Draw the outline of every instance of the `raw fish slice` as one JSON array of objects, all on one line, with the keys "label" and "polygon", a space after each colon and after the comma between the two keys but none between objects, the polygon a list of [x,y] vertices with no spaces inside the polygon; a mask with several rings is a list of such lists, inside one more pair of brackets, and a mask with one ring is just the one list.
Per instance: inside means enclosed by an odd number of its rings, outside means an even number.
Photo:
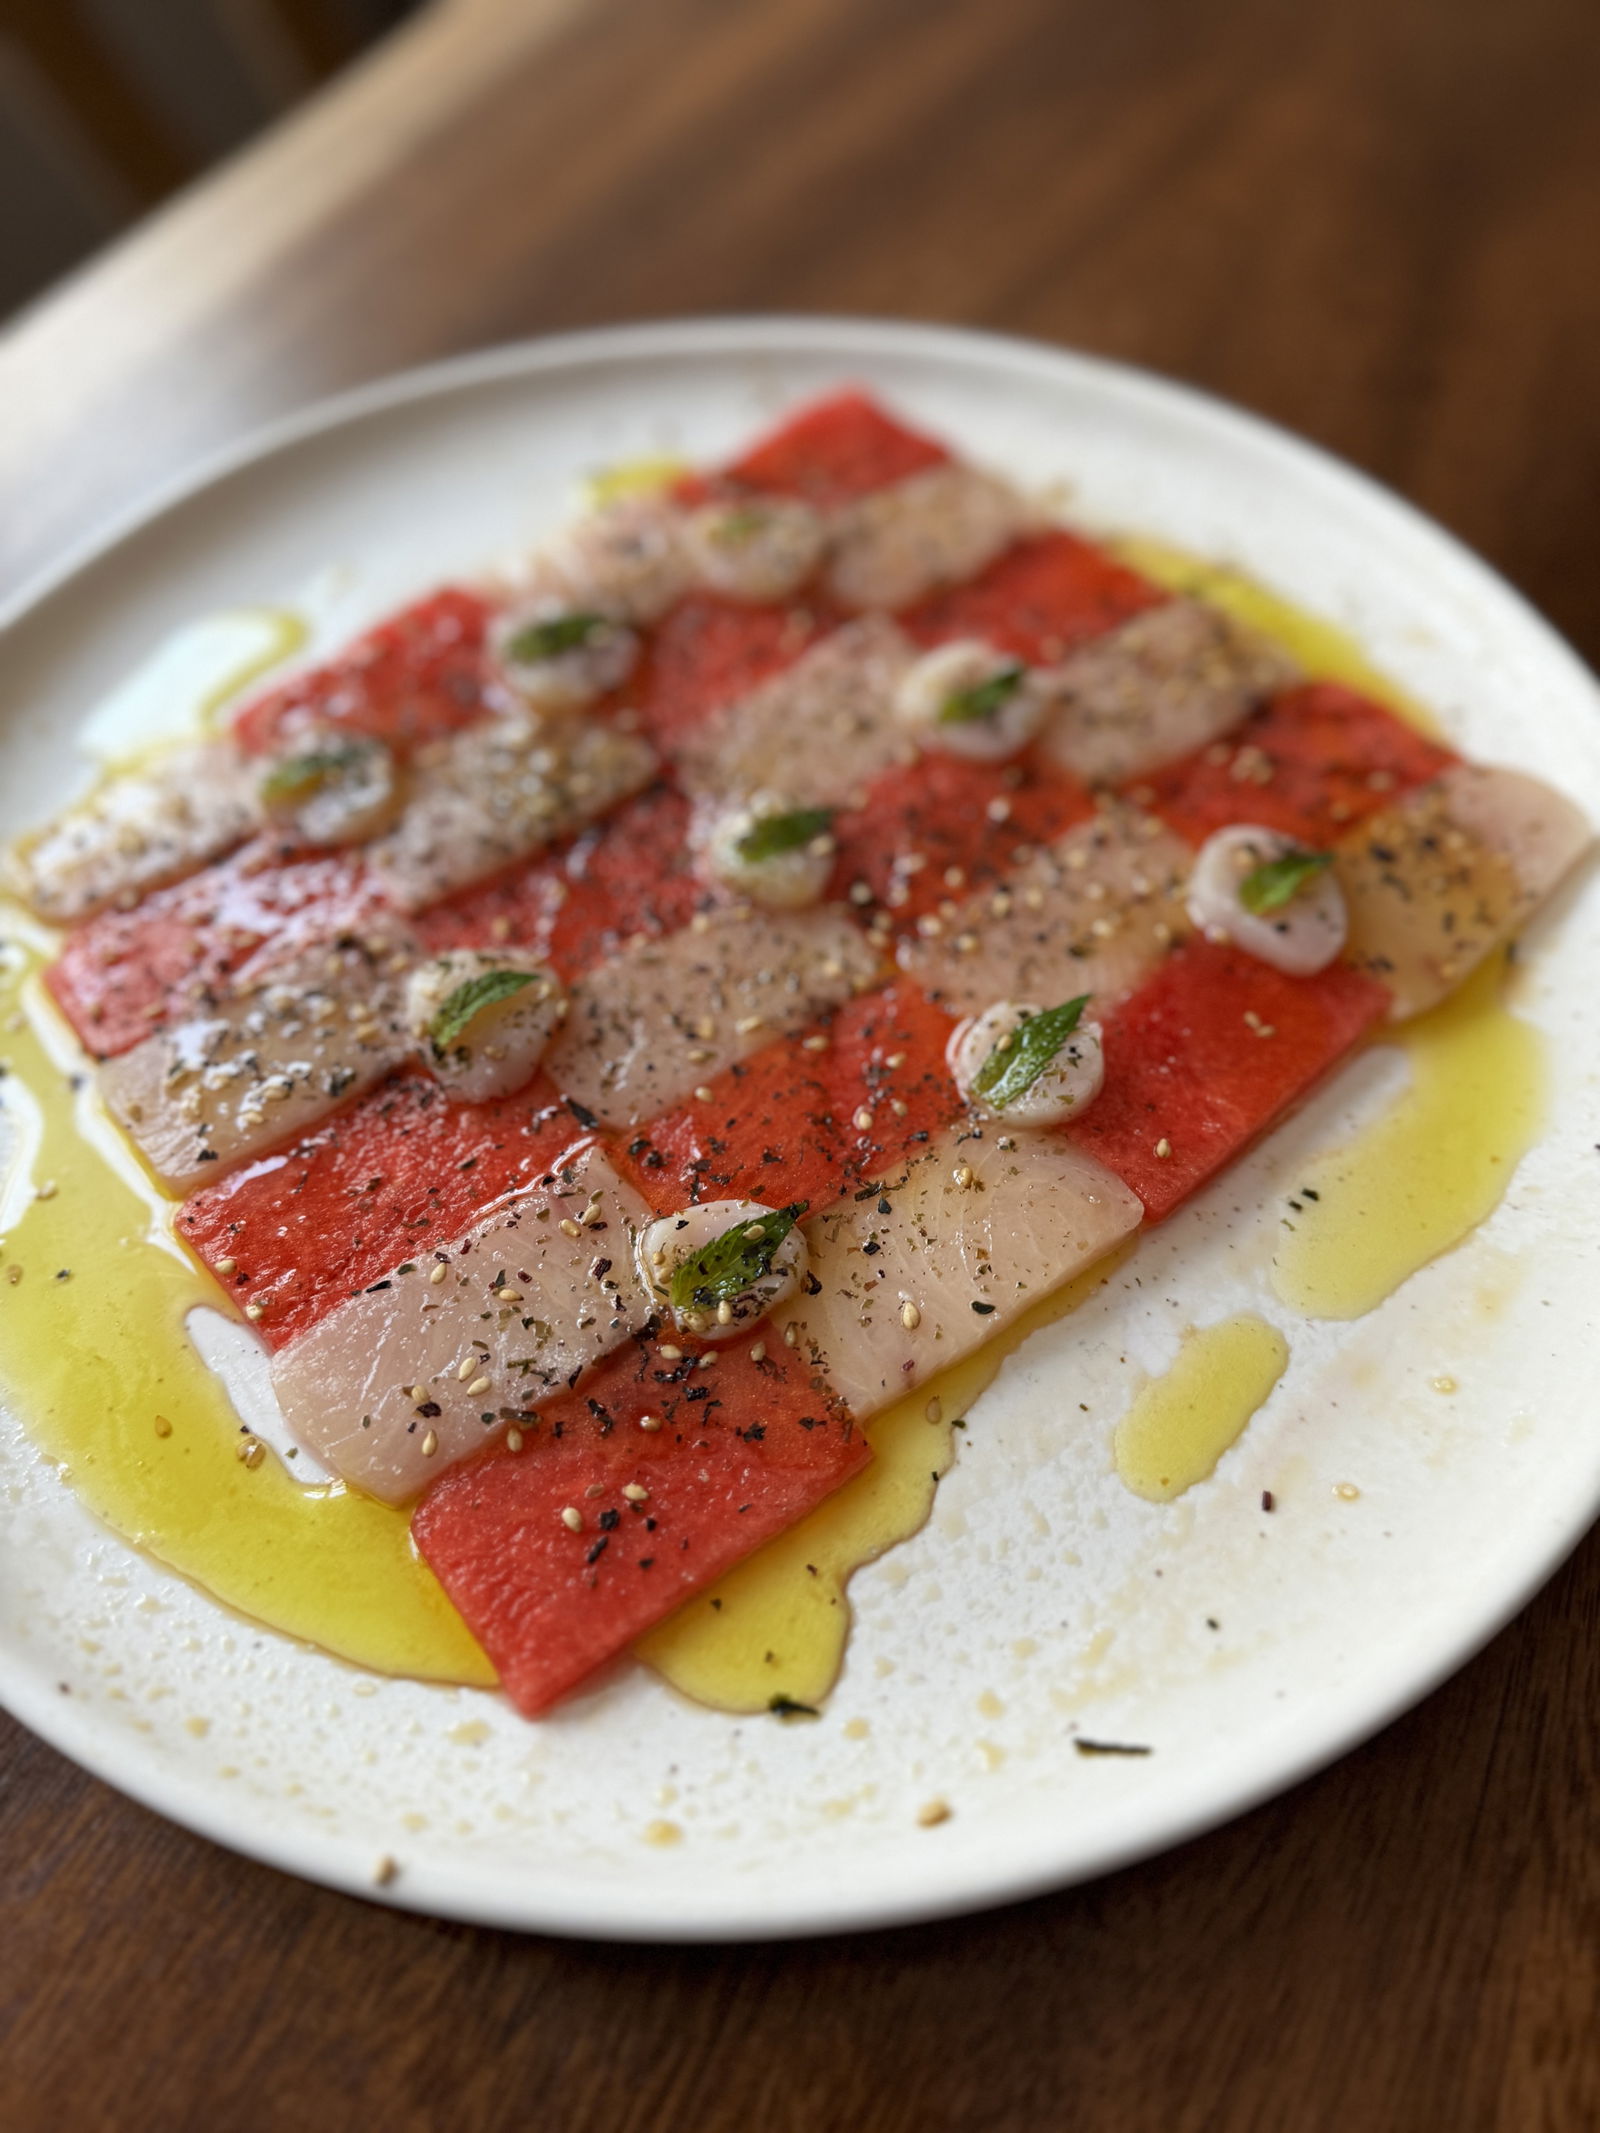
[{"label": "raw fish slice", "polygon": [[1167,600],[1168,594],[1088,542],[1062,529],[1054,528],[1018,540],[973,579],[938,593],[899,618],[918,642],[935,643],[961,637],[982,637],[1034,666],[1059,662],[1070,649]]},{"label": "raw fish slice", "polygon": [[520,1428],[521,1450],[498,1450],[442,1477],[418,1506],[411,1525],[416,1546],[497,1666],[506,1692],[526,1717],[538,1716],[690,1597],[807,1513],[871,1462],[870,1447],[809,1366],[778,1346],[757,1363],[751,1343],[723,1352],[712,1371],[697,1370],[693,1354],[669,1365],[652,1342],[642,1339],[616,1351],[573,1394],[542,1407],[540,1423]]},{"label": "raw fish slice", "polygon": [[23,838],[7,853],[1,885],[14,889],[43,920],[60,925],[77,922],[114,904],[130,906],[148,891],[182,878],[246,839],[260,819],[256,793],[257,772],[229,743],[217,742],[177,748],[156,757],[143,769],[114,775],[93,794],[40,831]]},{"label": "raw fish slice", "polygon": [[291,1138],[381,1077],[414,1048],[403,1014],[404,975],[415,945],[397,933],[341,942],[282,963],[269,980],[216,1002],[214,1010],[174,1024],[99,1068],[101,1090],[108,1107],[162,1181],[182,1191],[204,1179]]},{"label": "raw fish slice", "polygon": [[1050,1292],[1092,1265],[1138,1227],[1143,1213],[1136,1195],[1100,1163],[1054,1133],[1005,1134],[994,1127],[951,1127],[902,1165],[875,1180],[874,1193],[842,1203],[806,1223],[812,1290],[778,1308],[773,1327],[822,1369],[858,1418],[864,1419],[992,1338]]},{"label": "raw fish slice", "polygon": [[1196,846],[1218,829],[1244,821],[1281,831],[1316,849],[1327,848],[1372,812],[1394,803],[1395,796],[1441,774],[1457,760],[1452,751],[1405,723],[1374,700],[1335,682],[1318,681],[1285,690],[1257,709],[1227,737],[1149,776],[1145,805]]},{"label": "raw fish slice", "polygon": [[633,1240],[650,1211],[592,1147],[545,1183],[510,1200],[448,1245],[370,1285],[276,1355],[271,1376],[287,1422],[295,1437],[351,1484],[387,1502],[404,1502],[446,1467],[491,1443],[515,1417],[533,1413],[650,1318],[649,1301],[633,1270]]},{"label": "raw fish slice", "polygon": [[1518,930],[1593,840],[1589,823],[1573,803],[1529,775],[1505,769],[1460,764],[1393,807],[1369,817],[1359,833],[1338,846],[1334,867],[1350,913],[1349,960],[1382,980],[1393,994],[1392,1019],[1401,1019],[1434,1005],[1461,982],[1489,951]]},{"label": "raw fish slice", "polygon": [[1022,498],[1009,485],[976,469],[953,462],[932,467],[844,506],[833,517],[824,582],[834,597],[852,609],[899,609],[979,572],[1026,529],[1030,515]]},{"label": "raw fish slice", "polygon": [[472,728],[418,756],[411,798],[397,827],[366,848],[373,876],[395,907],[413,913],[526,857],[592,819],[647,783],[655,772],[654,752],[638,738],[601,723],[576,718],[546,726],[518,716]]},{"label": "raw fish slice", "polygon": [[370,1284],[463,1232],[485,1209],[548,1174],[585,1134],[544,1076],[513,1097],[476,1105],[450,1101],[430,1075],[405,1069],[333,1113],[299,1141],[194,1192],[176,1216],[177,1231],[240,1303],[256,1307],[258,1332],[270,1347],[279,1348]]},{"label": "raw fish slice", "polygon": [[248,753],[270,753],[293,746],[298,735],[328,727],[380,740],[403,755],[479,719],[495,707],[495,689],[485,644],[491,606],[480,594],[448,586],[408,606],[363,634],[331,659],[254,696],[231,720],[232,734]]},{"label": "raw fish slice", "polygon": [[1278,648],[1242,629],[1222,612],[1194,600],[1173,599],[1138,616],[1073,653],[1045,679],[1060,701],[1042,736],[1042,745],[1086,784],[1115,784],[1147,773],[1212,742],[1244,718],[1256,704],[1297,677],[1292,662]]},{"label": "raw fish slice", "polygon": [[1105,1084],[1092,1106],[1067,1132],[1073,1144],[1099,1159],[1139,1195],[1149,1221],[1161,1220],[1278,1122],[1316,1087],[1385,1014],[1389,995],[1372,977],[1338,962],[1311,977],[1289,977],[1235,948],[1195,938],[1174,950],[1145,986],[1104,1022]]},{"label": "raw fish slice", "polygon": [[660,940],[639,942],[573,985],[566,1024],[546,1055],[545,1070],[558,1087],[596,1121],[627,1126],[681,1100],[732,1062],[836,1007],[875,981],[878,959],[859,929],[836,908],[781,914],[727,906],[699,916],[689,928]]},{"label": "raw fish slice", "polygon": [[997,891],[985,890],[967,900],[898,951],[901,965],[947,1011],[958,1016],[979,1012],[999,999],[1056,1004],[1085,992],[1093,995],[1097,1015],[1136,987],[1188,928],[1182,893],[1191,862],[1190,849],[1155,819],[1119,803],[1106,806],[1018,868]]},{"label": "raw fish slice", "polygon": [[886,617],[866,616],[843,626],[758,689],[693,729],[681,743],[680,772],[687,789],[710,802],[739,801],[761,790],[782,793],[793,807],[850,803],[887,767],[911,763],[916,750],[892,710],[894,692],[915,652],[907,637]]}]

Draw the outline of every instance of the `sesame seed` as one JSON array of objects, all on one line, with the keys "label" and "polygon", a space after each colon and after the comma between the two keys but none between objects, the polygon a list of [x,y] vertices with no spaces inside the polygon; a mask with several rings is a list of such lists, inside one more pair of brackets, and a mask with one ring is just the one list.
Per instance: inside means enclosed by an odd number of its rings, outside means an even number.
[{"label": "sesame seed", "polygon": [[523,1433],[519,1428],[512,1426],[506,1432],[505,1442],[507,1450],[512,1453],[517,1453],[521,1451],[524,1442]]},{"label": "sesame seed", "polygon": [[958,1188],[965,1189],[973,1183],[973,1172],[970,1166],[964,1163],[955,1165],[952,1174],[953,1181]]},{"label": "sesame seed", "polygon": [[625,1499],[632,1503],[642,1503],[649,1500],[649,1491],[638,1483],[631,1482],[624,1485],[621,1492]]},{"label": "sesame seed", "polygon": [[421,1452],[424,1457],[431,1458],[437,1453],[439,1440],[436,1431],[431,1428],[426,1432],[421,1444]]},{"label": "sesame seed", "polygon": [[943,1420],[943,1406],[942,1397],[934,1395],[927,1400],[925,1408],[925,1418],[931,1424],[936,1424]]},{"label": "sesame seed", "polygon": [[969,955],[976,951],[978,944],[977,936],[970,932],[964,932],[956,937],[954,945],[958,954]]},{"label": "sesame seed", "polygon": [[1012,811],[1010,802],[1002,797],[994,797],[987,803],[986,814],[989,820],[996,823],[1002,823],[1009,819]]},{"label": "sesame seed", "polygon": [[583,1530],[584,1524],[583,1512],[575,1506],[566,1506],[560,1513],[562,1523],[569,1531],[576,1532]]},{"label": "sesame seed", "polygon": [[36,1189],[36,1199],[43,1201],[47,1201],[55,1197],[59,1189],[57,1183],[52,1180],[47,1180],[40,1183]]},{"label": "sesame seed", "polygon": [[828,1048],[829,1040],[826,1035],[814,1034],[802,1039],[802,1049],[812,1052],[819,1052]]},{"label": "sesame seed", "polygon": [[1348,1482],[1342,1482],[1335,1485],[1333,1493],[1342,1501],[1355,1501],[1360,1497],[1361,1491],[1356,1485]]},{"label": "sesame seed", "polygon": [[941,1799],[936,1799],[927,1803],[918,1811],[917,1820],[919,1826],[926,1827],[936,1826],[951,1818],[952,1811],[948,1803]]},{"label": "sesame seed", "polygon": [[907,1053],[902,1050],[886,1056],[885,1065],[892,1070],[897,1070],[906,1063]]},{"label": "sesame seed", "polygon": [[467,1391],[469,1396],[477,1396],[488,1391],[491,1385],[491,1381],[489,1377],[481,1375],[468,1384]]},{"label": "sesame seed", "polygon": [[523,1293],[520,1289],[503,1284],[497,1289],[492,1289],[491,1294],[500,1304],[509,1305],[519,1304],[524,1300]]},{"label": "sesame seed", "polygon": [[220,1277],[229,1277],[237,1271],[237,1261],[232,1257],[227,1257],[215,1262],[214,1272]]},{"label": "sesame seed", "polygon": [[914,1302],[907,1300],[902,1304],[900,1316],[903,1326],[909,1331],[914,1331],[921,1325],[921,1311]]},{"label": "sesame seed", "polygon": [[681,1347],[671,1344],[663,1344],[658,1348],[658,1353],[662,1359],[673,1361],[680,1359],[683,1353]]},{"label": "sesame seed", "polygon": [[734,1314],[732,1304],[728,1300],[724,1299],[717,1304],[715,1316],[718,1324],[727,1325],[732,1323]]},{"label": "sesame seed", "polygon": [[158,1414],[154,1418],[154,1431],[158,1438],[166,1438],[172,1435],[172,1424],[166,1416]]},{"label": "sesame seed", "polygon": [[694,1089],[693,1093],[697,1101],[704,1102],[709,1102],[713,1100],[713,1091],[709,1085],[701,1084]]},{"label": "sesame seed", "polygon": [[718,1359],[718,1351],[714,1349],[709,1349],[701,1353],[697,1359],[699,1367],[705,1368],[715,1364]]},{"label": "sesame seed", "polygon": [[853,1124],[857,1130],[864,1131],[869,1130],[873,1123],[873,1113],[867,1106],[860,1106],[853,1115]]},{"label": "sesame seed", "polygon": [[[473,1355],[469,1355],[462,1360],[457,1369],[457,1377],[459,1381],[464,1383],[473,1376],[478,1367],[477,1358]],[[414,1396],[420,1396],[420,1388],[413,1388]]]},{"label": "sesame seed", "polygon": [[575,1238],[581,1235],[580,1225],[569,1217],[565,1217],[560,1220],[558,1227],[564,1235]]},{"label": "sesame seed", "polygon": [[797,1324],[791,1323],[785,1327],[783,1336],[786,1347],[794,1348],[799,1345],[800,1332]]},{"label": "sesame seed", "polygon": [[687,1055],[689,1062],[695,1064],[703,1065],[713,1058],[714,1054],[710,1049],[700,1046],[691,1049]]},{"label": "sesame seed", "polygon": [[419,1404],[425,1401],[428,1397],[426,1388],[420,1384],[413,1384],[410,1389],[410,1397],[413,1403]]},{"label": "sesame seed", "polygon": [[734,1026],[735,1033],[741,1035],[749,1034],[763,1027],[765,1022],[765,1017],[757,1013],[736,1019]]},{"label": "sesame seed", "polygon": [[663,1427],[663,1418],[653,1413],[645,1413],[640,1416],[638,1425],[643,1432],[650,1433],[659,1432]]},{"label": "sesame seed", "polygon": [[908,1112],[908,1106],[904,1101],[898,1098],[892,1098],[890,1105],[892,1114],[898,1118],[904,1118]]},{"label": "sesame seed", "polygon": [[850,901],[858,906],[867,904],[873,901],[873,891],[867,882],[859,880],[851,884],[848,892]]},{"label": "sesame seed", "polygon": [[258,1321],[265,1315],[265,1306],[261,1303],[252,1301],[244,1306],[245,1316],[253,1322]]},{"label": "sesame seed", "polygon": [[958,865],[951,865],[944,870],[943,877],[944,884],[951,888],[959,888],[965,885],[967,876],[964,869]]},{"label": "sesame seed", "polygon": [[435,1264],[430,1273],[429,1278],[431,1284],[438,1285],[445,1280],[448,1270],[444,1262]]},{"label": "sesame seed", "polygon": [[1163,1136],[1155,1145],[1155,1153],[1158,1158],[1163,1159],[1169,1158],[1172,1153],[1172,1145],[1169,1139]]},{"label": "sesame seed", "polygon": [[253,1471],[261,1465],[265,1456],[265,1446],[253,1436],[246,1435],[241,1437],[236,1447],[236,1456],[247,1469]]},{"label": "sesame seed", "polygon": [[749,1359],[754,1363],[758,1364],[765,1360],[767,1355],[767,1348],[764,1341],[759,1341],[752,1346],[749,1352]]},{"label": "sesame seed", "polygon": [[943,932],[943,922],[938,918],[930,914],[925,914],[917,919],[917,930],[925,938],[937,938]]}]

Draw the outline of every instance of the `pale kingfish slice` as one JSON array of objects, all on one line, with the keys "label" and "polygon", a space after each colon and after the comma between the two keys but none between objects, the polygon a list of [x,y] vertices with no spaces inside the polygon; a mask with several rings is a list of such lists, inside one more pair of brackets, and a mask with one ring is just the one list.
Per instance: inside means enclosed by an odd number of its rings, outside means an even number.
[{"label": "pale kingfish slice", "polygon": [[1298,671],[1286,653],[1205,603],[1179,597],[1145,611],[1080,648],[1037,680],[1057,701],[1040,737],[1045,750],[1088,785],[1116,784],[1183,757],[1229,731],[1259,703],[1297,678]]},{"label": "pale kingfish slice", "polygon": [[592,1146],[541,1185],[508,1199],[457,1239],[342,1304],[273,1357],[272,1379],[291,1433],[347,1482],[387,1502],[404,1502],[447,1467],[498,1438],[514,1417],[526,1416],[648,1321],[652,1306],[634,1271],[634,1238],[652,1217],[645,1203]]},{"label": "pale kingfish slice", "polygon": [[725,707],[689,735],[680,749],[680,773],[688,790],[709,801],[738,803],[761,791],[781,792],[791,807],[853,804],[881,771],[913,761],[916,750],[893,711],[894,694],[916,651],[897,625],[883,616],[864,616],[842,626],[741,700]]},{"label": "pale kingfish slice", "polygon": [[1056,1288],[1085,1271],[1139,1227],[1143,1210],[1135,1194],[1102,1165],[1053,1132],[1020,1132],[989,1123],[980,1129],[952,1128],[903,1165],[875,1181],[873,1194],[841,1203],[804,1224],[811,1262],[805,1291],[777,1308],[772,1329],[823,1371],[858,1419],[864,1419],[993,1338]]},{"label": "pale kingfish slice", "polygon": [[114,774],[87,798],[39,831],[19,840],[6,857],[5,880],[40,917],[53,924],[75,923],[114,903],[129,907],[148,891],[184,877],[244,841],[262,818],[256,790],[260,765],[249,763],[231,743],[217,741],[171,749],[138,769]]},{"label": "pale kingfish slice", "polygon": [[977,469],[953,462],[934,466],[843,506],[833,518],[826,583],[837,598],[854,608],[903,608],[939,588],[963,581],[980,571],[1026,530],[1032,517],[1023,498],[1011,486]]},{"label": "pale kingfish slice", "polygon": [[790,913],[725,906],[675,934],[637,942],[572,985],[566,1022],[545,1055],[544,1070],[561,1090],[595,1118],[611,1125],[633,1124],[683,1100],[733,1062],[848,1000],[877,977],[878,959],[862,931],[835,907]]},{"label": "pale kingfish slice", "polygon": [[1492,950],[1518,930],[1593,841],[1592,827],[1572,801],[1523,772],[1463,763],[1368,819],[1336,848],[1335,871],[1349,914],[1347,959],[1379,978],[1395,994],[1390,1019],[1402,1019],[1436,1005]]},{"label": "pale kingfish slice", "polygon": [[545,723],[516,715],[470,727],[420,754],[413,767],[410,798],[397,826],[367,847],[371,871],[394,907],[412,913],[527,856],[589,822],[650,781],[657,763],[647,743],[604,723],[574,717]]},{"label": "pale kingfish slice", "polygon": [[1088,992],[1096,1015],[1135,989],[1189,927],[1183,898],[1193,854],[1154,817],[1122,804],[1111,804],[1037,853],[997,886],[966,897],[936,936],[907,939],[897,952],[900,965],[947,1011],[958,1016],[980,1013],[997,999],[1033,1000],[1052,1006]]},{"label": "pale kingfish slice", "polygon": [[403,1008],[405,977],[415,946],[403,934],[384,933],[309,950],[279,963],[260,982],[219,999],[213,1007],[167,1026],[98,1069],[103,1100],[154,1171],[167,1185],[183,1192],[292,1137],[383,1076],[415,1048]]}]

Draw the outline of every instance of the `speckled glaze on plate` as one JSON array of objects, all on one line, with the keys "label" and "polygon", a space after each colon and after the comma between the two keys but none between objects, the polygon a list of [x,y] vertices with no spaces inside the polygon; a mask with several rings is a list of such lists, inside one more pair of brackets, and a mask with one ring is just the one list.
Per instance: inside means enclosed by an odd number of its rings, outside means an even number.
[{"label": "speckled glaze on plate", "polygon": [[[1093,1299],[1014,1354],[976,1407],[927,1529],[855,1580],[856,1624],[841,1684],[816,1723],[729,1718],[684,1702],[639,1668],[622,1670],[535,1727],[491,1695],[368,1676],[234,1616],[94,1523],[9,1414],[0,1415],[0,1696],[17,1715],[78,1762],[160,1811],[247,1854],[379,1900],[496,1924],[602,1937],[735,1939],[858,1928],[956,1912],[1070,1883],[1179,1841],[1284,1787],[1364,1737],[1462,1663],[1558,1564],[1600,1510],[1600,1433],[1589,1414],[1600,1219],[1592,1114],[1600,1031],[1600,896],[1591,867],[1561,893],[1526,940],[1513,1001],[1552,1041],[1549,1125],[1493,1217],[1361,1321],[1307,1324],[1278,1304],[1266,1277],[1281,1200],[1305,1161],[1346,1134],[1394,1081],[1393,1055],[1369,1053],[1293,1122],[1155,1234]],[[1600,690],[1560,640],[1487,568],[1398,500],[1299,441],[1176,385],[1051,349],[949,330],[852,321],[759,319],[657,325],[535,342],[381,384],[280,428],[144,513],[19,602],[6,630],[0,737],[0,835],[40,817],[81,769],[72,733],[123,673],[187,620],[242,603],[308,608],[330,644],[433,580],[545,533],[583,473],[643,454],[717,457],[795,398],[853,379],[1030,487],[1059,482],[1073,517],[1099,530],[1144,532],[1235,564],[1353,633],[1470,754],[1538,772],[1600,817]],[[1145,1376],[1169,1365],[1185,1327],[1255,1310],[1289,1336],[1289,1370],[1214,1477],[1165,1507],[1131,1496],[1112,1472],[1111,1430]],[[1075,1738],[1147,1745],[1141,1757],[1078,1755]]]}]

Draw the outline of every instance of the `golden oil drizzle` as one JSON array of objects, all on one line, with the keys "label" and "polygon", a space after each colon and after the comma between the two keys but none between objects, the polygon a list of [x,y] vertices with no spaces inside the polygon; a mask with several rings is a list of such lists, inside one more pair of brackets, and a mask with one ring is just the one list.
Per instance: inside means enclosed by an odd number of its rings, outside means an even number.
[{"label": "golden oil drizzle", "polygon": [[1281,1331],[1252,1313],[1188,1331],[1169,1370],[1145,1385],[1115,1429],[1112,1454],[1118,1476],[1132,1492],[1154,1503],[1169,1502],[1209,1475],[1274,1389],[1289,1361],[1289,1347]]},{"label": "golden oil drizzle", "polygon": [[12,943],[0,981],[0,1055],[9,1069],[1,1085],[18,1167],[3,1198],[10,1219],[0,1251],[0,1386],[44,1456],[61,1468],[84,1503],[107,1525],[243,1614],[379,1672],[486,1685],[496,1679],[483,1654],[410,1544],[407,1515],[340,1487],[303,1488],[272,1455],[249,1467],[239,1458],[240,1424],[219,1380],[204,1366],[185,1333],[185,1316],[198,1305],[227,1308],[220,1291],[173,1239],[169,1204],[146,1179],[98,1104],[90,1079],[75,1093],[70,1076],[90,1070],[38,982],[48,940],[19,913],[0,905],[0,936]]},{"label": "golden oil drizzle", "polygon": [[178,629],[97,706],[77,737],[79,748],[110,772],[126,770],[162,749],[216,729],[221,713],[239,694],[303,647],[309,635],[305,619],[288,609],[253,607],[217,612]]},{"label": "golden oil drizzle", "polygon": [[1334,681],[1364,693],[1431,738],[1442,737],[1436,716],[1375,666],[1359,642],[1337,626],[1303,609],[1231,566],[1198,557],[1178,547],[1142,536],[1127,536],[1106,544],[1120,559],[1169,590],[1208,601],[1285,648],[1310,678]]},{"label": "golden oil drizzle", "polygon": [[1310,1318],[1351,1320],[1372,1309],[1413,1273],[1458,1243],[1500,1203],[1517,1164],[1540,1132],[1545,1112],[1546,1068],[1542,1035],[1510,1012],[1503,999],[1505,957],[1486,962],[1449,1000],[1384,1037],[1405,1053],[1411,1084],[1385,1112],[1350,1142],[1309,1164],[1274,1255],[1273,1286],[1281,1299]]},{"label": "golden oil drizzle", "polygon": [[875,1455],[872,1465],[791,1531],[779,1537],[644,1638],[635,1651],[673,1686],[700,1702],[739,1713],[766,1710],[776,1698],[814,1707],[834,1685],[851,1625],[846,1589],[852,1573],[921,1529],[930,1514],[938,1481],[953,1461],[955,1429],[1013,1351],[1035,1331],[1069,1314],[1109,1279],[1133,1249],[1131,1241],[1034,1307],[1004,1334],[874,1418],[865,1430]]}]

